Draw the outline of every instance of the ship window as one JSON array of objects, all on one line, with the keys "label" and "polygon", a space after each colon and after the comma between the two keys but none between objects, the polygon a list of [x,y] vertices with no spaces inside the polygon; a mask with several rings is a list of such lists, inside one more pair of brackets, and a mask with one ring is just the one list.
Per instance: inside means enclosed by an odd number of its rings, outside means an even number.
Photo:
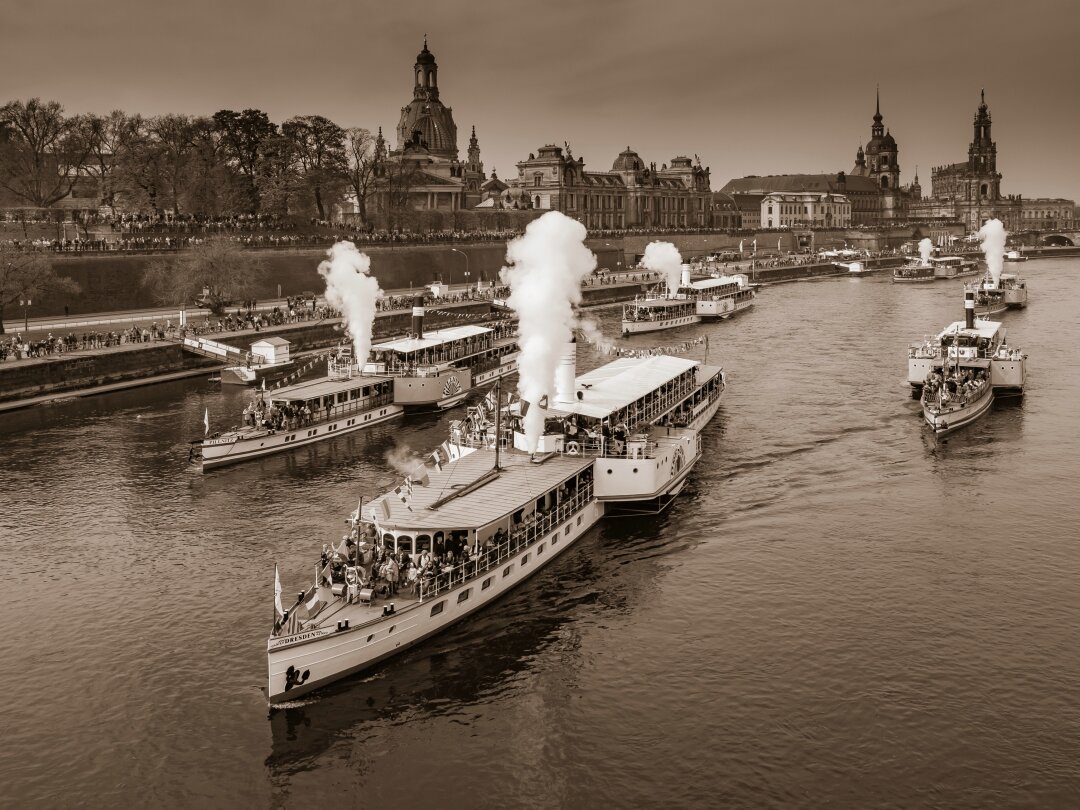
[{"label": "ship window", "polygon": [[459,593],[457,600],[459,604],[465,601],[469,598],[471,593],[471,589],[467,589]]},{"label": "ship window", "polygon": [[521,561],[521,565],[523,565],[527,564],[529,559],[529,555],[527,554],[522,557]]},{"label": "ship window", "polygon": [[397,547],[398,551],[404,550],[411,555],[413,552],[413,538],[409,536],[399,536],[397,540]]},{"label": "ship window", "polygon": [[430,550],[431,546],[431,536],[423,534],[418,536],[417,535],[415,549],[417,554],[418,554],[426,550]]},{"label": "ship window", "polygon": [[580,526],[582,522],[582,516],[579,515],[577,518],[577,525],[579,525]]},{"label": "ship window", "polygon": [[[443,612],[445,605],[445,600],[439,602],[432,607],[430,612],[430,616],[435,616]],[[369,639],[370,642],[370,636]]]},{"label": "ship window", "polygon": [[537,555],[541,554],[544,552],[545,548],[545,544],[540,544],[537,551]]},{"label": "ship window", "polygon": [[503,575],[503,577],[506,577],[510,575],[514,566],[511,564],[504,568]]},{"label": "ship window", "polygon": [[487,590],[491,585],[493,578],[489,577],[483,581],[481,590]]},{"label": "ship window", "polygon": [[[371,643],[374,638],[374,634],[372,634],[367,637],[367,639],[366,643]],[[434,614],[434,608],[433,610],[433,616]],[[441,611],[441,606],[440,609]]]}]

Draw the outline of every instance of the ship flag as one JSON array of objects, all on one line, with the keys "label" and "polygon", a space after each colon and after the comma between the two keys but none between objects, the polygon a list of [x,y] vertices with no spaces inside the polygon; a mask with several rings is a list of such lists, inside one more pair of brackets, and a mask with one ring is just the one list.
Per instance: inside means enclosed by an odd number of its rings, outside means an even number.
[{"label": "ship flag", "polygon": [[204,435],[208,436],[210,431],[210,424],[209,420],[208,407],[204,411]]},{"label": "ship flag", "polygon": [[437,449],[431,453],[431,458],[434,466],[437,471],[442,472],[442,458],[438,449]]},{"label": "ship flag", "polygon": [[[416,476],[416,483],[426,488],[430,483],[430,479],[425,468],[421,467],[412,474]],[[410,495],[411,493],[411,478],[410,480]]]},{"label": "ship flag", "polygon": [[274,584],[275,594],[275,607],[279,618],[283,618],[285,616],[281,600],[282,587],[280,582],[279,569],[277,564],[275,564],[275,580]]}]

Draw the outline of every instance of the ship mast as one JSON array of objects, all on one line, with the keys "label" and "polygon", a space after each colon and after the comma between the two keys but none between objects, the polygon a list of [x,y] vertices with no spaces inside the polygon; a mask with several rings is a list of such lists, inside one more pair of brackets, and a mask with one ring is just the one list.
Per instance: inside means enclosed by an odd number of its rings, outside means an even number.
[{"label": "ship mast", "polygon": [[501,417],[501,376],[497,378],[495,389],[496,404],[495,409],[495,458],[493,470],[497,473],[500,469]]}]

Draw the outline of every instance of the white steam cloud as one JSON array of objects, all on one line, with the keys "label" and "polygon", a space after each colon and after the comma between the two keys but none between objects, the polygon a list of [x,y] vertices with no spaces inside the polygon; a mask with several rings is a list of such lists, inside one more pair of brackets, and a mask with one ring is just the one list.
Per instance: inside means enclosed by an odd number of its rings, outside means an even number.
[{"label": "white steam cloud", "polygon": [[930,238],[923,238],[919,243],[918,248],[922,265],[926,266],[930,264],[930,260],[933,250],[933,244]]},{"label": "white steam cloud", "polygon": [[524,426],[529,451],[535,451],[543,428],[544,412],[537,404],[543,396],[555,399],[555,373],[564,344],[571,340],[575,323],[574,306],[581,301],[581,283],[596,269],[596,256],[583,244],[587,231],[582,224],[553,210],[527,225],[525,234],[509,243],[506,256],[508,265],[500,271],[500,279],[512,289],[507,304],[518,314],[518,341],[520,352],[517,362],[519,373],[518,390],[522,399],[532,405],[525,415]]},{"label": "white steam cloud", "polygon": [[677,248],[671,243],[659,241],[654,241],[647,246],[641,262],[642,266],[651,271],[663,272],[669,293],[674,294],[679,288],[681,283],[682,257]]},{"label": "white steam cloud", "polygon": [[372,329],[376,311],[376,304],[382,293],[377,280],[369,275],[371,261],[367,255],[359,251],[352,242],[342,241],[334,244],[327,252],[329,259],[319,263],[318,272],[326,280],[326,299],[329,304],[343,313],[346,329],[353,342],[356,361],[362,369],[369,356],[372,340]]},{"label": "white steam cloud", "polygon": [[608,353],[614,349],[615,343],[604,335],[598,324],[591,318],[586,316],[582,318],[579,314],[577,324],[579,329],[587,341],[595,346],[605,353]]},{"label": "white steam cloud", "polygon": [[981,245],[989,271],[993,279],[994,286],[998,288],[1003,267],[1006,242],[1006,232],[1000,220],[996,219],[989,219],[979,231],[978,235],[981,239]]},{"label": "white steam cloud", "polygon": [[425,459],[415,452],[408,445],[402,444],[391,448],[385,455],[385,460],[394,470],[404,476],[408,476],[425,466]]}]

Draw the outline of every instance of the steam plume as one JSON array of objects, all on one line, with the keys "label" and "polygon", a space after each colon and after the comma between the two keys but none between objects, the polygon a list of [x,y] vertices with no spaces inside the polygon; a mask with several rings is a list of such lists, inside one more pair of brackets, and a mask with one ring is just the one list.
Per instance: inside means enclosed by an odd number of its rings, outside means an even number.
[{"label": "steam plume", "polygon": [[587,316],[583,317],[579,315],[577,323],[579,329],[587,341],[595,346],[605,353],[610,352],[614,347],[614,342],[604,335],[599,326],[593,319]]},{"label": "steam plume", "polygon": [[1004,257],[1006,242],[1006,233],[1003,225],[999,219],[989,219],[977,233],[981,239],[981,247],[985,256],[989,271],[993,279],[995,289],[999,286],[1000,278],[1003,268]]},{"label": "steam plume", "polygon": [[543,428],[544,412],[537,404],[543,396],[555,399],[555,373],[563,345],[570,341],[575,324],[574,305],[581,301],[581,283],[596,267],[596,258],[584,244],[586,229],[582,224],[553,210],[529,224],[524,235],[508,243],[507,264],[500,272],[500,279],[512,289],[507,303],[518,315],[518,343],[521,350],[517,361],[519,372],[518,390],[522,399],[532,404],[525,417],[525,432],[529,451],[535,451]]},{"label": "steam plume", "polygon": [[918,248],[922,265],[927,267],[930,263],[930,259],[933,249],[933,245],[931,239],[927,238],[923,238],[919,243]]},{"label": "steam plume", "polygon": [[425,459],[415,452],[412,448],[405,444],[400,444],[390,449],[385,455],[385,460],[393,469],[402,475],[407,476],[424,467]]},{"label": "steam plume", "polygon": [[352,242],[342,241],[334,244],[327,252],[329,259],[320,263],[318,271],[326,280],[326,299],[329,304],[342,312],[348,334],[352,338],[356,361],[362,368],[369,355],[372,339],[372,330],[377,301],[382,294],[377,279],[368,275],[371,262],[367,255],[359,251]]},{"label": "steam plume", "polygon": [[678,290],[681,283],[682,258],[677,248],[671,243],[659,241],[654,241],[647,246],[641,263],[645,268],[651,271],[664,273],[668,291],[673,294]]}]

